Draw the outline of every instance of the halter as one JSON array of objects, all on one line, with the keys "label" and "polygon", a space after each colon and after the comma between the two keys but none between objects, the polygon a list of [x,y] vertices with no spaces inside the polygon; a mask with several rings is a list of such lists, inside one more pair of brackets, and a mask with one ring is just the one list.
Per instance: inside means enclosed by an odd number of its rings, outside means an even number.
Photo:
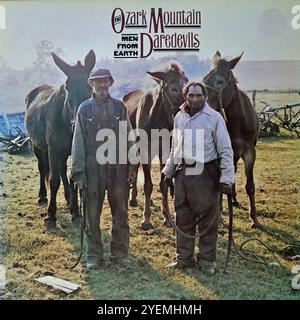
[{"label": "halter", "polygon": [[[73,132],[75,128],[76,119],[75,119],[71,117],[70,116],[69,124],[72,131]],[[69,114],[70,112],[70,103],[68,98],[67,97],[66,95],[66,102],[65,102],[68,108]]]},{"label": "halter", "polygon": [[203,83],[205,87],[210,89],[216,92],[217,94],[219,104],[221,109],[220,112],[224,119],[227,124],[228,122],[228,120],[226,115],[225,110],[223,107],[222,94],[223,90],[227,87],[228,84],[231,79],[232,75],[232,74],[230,71],[229,77],[225,84],[222,88],[218,89],[212,86],[205,84],[205,82],[203,82]]},{"label": "halter", "polygon": [[168,120],[171,125],[173,124],[174,116],[174,112],[175,108],[173,103],[170,97],[165,90],[165,86],[166,86],[165,82],[162,82],[162,84],[160,86],[162,93],[162,100],[160,104],[159,109],[163,104],[167,99],[167,101],[171,106],[172,111],[171,115],[168,111],[167,114]]}]

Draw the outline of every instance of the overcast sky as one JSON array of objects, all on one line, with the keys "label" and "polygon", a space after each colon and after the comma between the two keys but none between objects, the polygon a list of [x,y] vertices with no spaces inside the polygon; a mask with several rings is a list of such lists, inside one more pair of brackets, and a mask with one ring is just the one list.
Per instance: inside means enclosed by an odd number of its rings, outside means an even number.
[{"label": "overcast sky", "polygon": [[[0,1],[0,13],[5,7],[6,17],[6,29],[0,29],[0,56],[11,66],[18,69],[31,64],[35,57],[33,44],[41,40],[51,40],[55,46],[63,49],[67,61],[74,62],[83,58],[90,49],[94,49],[98,59],[102,57],[113,58],[113,50],[121,37],[113,32],[111,25],[111,15],[114,8],[120,7],[124,10],[132,10],[145,9],[148,13],[151,7],[157,8],[161,7],[165,10],[200,10],[202,15],[202,27],[199,31],[200,47],[199,58],[211,58],[218,48],[224,56],[235,56],[244,51],[244,60],[300,60],[300,30],[295,30],[291,27],[292,13],[292,7],[299,4],[299,0],[255,0],[251,1],[237,0],[217,1],[207,0],[175,0],[171,1],[163,0],[118,1],[114,0],[57,1],[48,1]],[[158,57],[166,53],[156,52],[151,56]]]}]

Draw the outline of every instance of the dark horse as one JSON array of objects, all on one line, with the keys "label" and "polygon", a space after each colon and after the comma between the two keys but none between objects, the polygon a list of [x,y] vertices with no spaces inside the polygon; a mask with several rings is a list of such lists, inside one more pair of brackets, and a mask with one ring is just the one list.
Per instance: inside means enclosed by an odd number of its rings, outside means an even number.
[{"label": "dark horse", "polygon": [[[141,90],[137,90],[130,93],[122,99],[127,106],[133,128],[137,128],[139,136],[141,128],[147,133],[148,149],[144,154],[140,154],[144,175],[144,190],[145,196],[142,228],[147,229],[151,227],[150,216],[151,218],[151,195],[153,187],[151,176],[151,163],[154,157],[158,154],[160,163],[160,169],[161,171],[169,154],[171,141],[170,135],[167,142],[168,146],[165,150],[161,139],[156,147],[157,153],[151,152],[151,148],[155,150],[151,136],[151,130],[155,129],[159,130],[166,129],[171,133],[173,126],[173,117],[178,111],[180,106],[184,101],[182,94],[182,90],[184,85],[188,80],[183,71],[178,64],[171,62],[169,67],[165,71],[151,72],[146,72],[157,82],[156,86],[145,93]],[[162,212],[165,220],[164,225],[171,226],[169,219],[168,192],[168,187],[164,181],[164,175],[161,173],[160,190],[162,194]],[[133,207],[137,204],[136,200],[137,190],[135,185],[133,189],[132,196],[130,203]]]},{"label": "dark horse", "polygon": [[33,145],[33,149],[38,161],[38,166],[40,175],[39,204],[47,204],[47,192],[45,182],[50,177],[50,200],[45,221],[49,227],[56,227],[56,197],[61,177],[64,187],[64,192],[65,198],[70,207],[70,211],[74,220],[79,217],[77,199],[77,193],[74,187],[74,183],[71,178],[70,185],[67,176],[67,159],[70,154],[73,134],[73,125],[75,121],[77,110],[79,106],[82,102],[90,97],[91,89],[87,81],[89,75],[95,64],[95,53],[91,50],[85,58],[83,66],[79,60],[75,66],[71,66],[65,62],[52,52],[52,56],[55,63],[64,73],[67,77],[66,83],[56,90],[53,86],[44,85],[36,88],[27,95],[26,102],[26,107],[25,122],[27,130]]},{"label": "dark horse", "polygon": [[[233,75],[232,71],[243,55],[241,55],[229,61],[222,59],[218,50],[213,59],[213,69],[202,79],[208,91],[208,101],[209,105],[222,114],[226,122],[231,139],[234,155],[234,160],[235,172],[237,169],[237,163],[240,158],[244,160],[246,180],[246,189],[250,202],[250,217],[252,221],[252,227],[261,227],[257,217],[255,202],[255,188],[253,176],[253,172],[256,156],[256,152],[255,148],[258,136],[258,122],[255,110],[246,94],[237,87],[237,81]],[[236,197],[235,185],[233,191],[233,204],[238,205]]]}]

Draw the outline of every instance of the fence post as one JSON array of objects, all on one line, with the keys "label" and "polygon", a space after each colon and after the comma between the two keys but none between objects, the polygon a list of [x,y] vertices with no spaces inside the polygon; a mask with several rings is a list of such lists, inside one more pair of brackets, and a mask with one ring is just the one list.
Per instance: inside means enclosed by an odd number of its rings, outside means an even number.
[{"label": "fence post", "polygon": [[252,101],[254,109],[256,109],[256,90],[254,90],[253,93],[252,97]]}]

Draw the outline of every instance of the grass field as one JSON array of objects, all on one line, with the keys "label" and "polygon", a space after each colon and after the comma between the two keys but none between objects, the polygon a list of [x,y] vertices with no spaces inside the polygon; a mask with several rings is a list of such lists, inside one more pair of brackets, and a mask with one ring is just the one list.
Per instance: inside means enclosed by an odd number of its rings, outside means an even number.
[{"label": "grass field", "polygon": [[[131,231],[130,252],[133,262],[133,271],[128,271],[108,263],[100,270],[87,272],[83,262],[73,270],[66,268],[76,260],[80,247],[80,227],[72,225],[69,213],[64,201],[62,188],[59,192],[58,207],[58,231],[54,234],[46,231],[43,224],[43,218],[46,208],[37,206],[38,180],[37,160],[32,156],[6,155],[2,164],[3,191],[5,195],[4,208],[4,237],[6,246],[4,250],[7,281],[4,298],[11,299],[182,299],[300,299],[300,291],[293,291],[291,287],[291,270],[293,266],[300,263],[271,253],[256,243],[251,243],[247,248],[268,262],[277,262],[279,266],[269,266],[243,260],[233,251],[230,259],[228,276],[222,272],[226,257],[227,231],[226,227],[228,219],[225,212],[225,225],[220,227],[217,263],[219,272],[212,278],[206,277],[197,270],[191,269],[186,272],[170,271],[164,267],[173,260],[175,253],[175,239],[173,229],[164,228],[162,215],[160,211],[160,194],[157,190],[159,176],[157,166],[154,173],[153,214],[154,229],[147,231],[140,230],[143,198],[140,186],[139,198],[139,207],[129,209],[129,215]],[[248,203],[244,188],[245,181],[241,162],[237,177],[238,193],[241,206],[235,209],[234,230],[235,242],[239,244],[251,237],[257,237],[276,248],[280,248],[289,243],[300,244],[300,180],[299,176],[300,139],[266,138],[258,142],[255,174],[257,207],[260,220],[264,226],[264,230],[254,230],[250,228],[250,221],[248,217]],[[79,284],[82,288],[76,293],[69,295],[35,282],[35,278],[47,274],[53,275]],[[106,257],[109,253],[111,221],[110,210],[106,200],[102,215],[101,224]],[[299,250],[292,255],[300,254]]]},{"label": "grass field", "polygon": [[[256,95],[256,110],[259,111],[265,106],[262,102],[262,101],[269,104],[274,106],[281,107],[285,106],[287,104],[291,104],[300,102],[300,97],[298,93],[296,92],[292,93],[286,92],[282,92],[262,91],[258,91]],[[248,95],[252,103],[252,92],[248,92]]]}]

